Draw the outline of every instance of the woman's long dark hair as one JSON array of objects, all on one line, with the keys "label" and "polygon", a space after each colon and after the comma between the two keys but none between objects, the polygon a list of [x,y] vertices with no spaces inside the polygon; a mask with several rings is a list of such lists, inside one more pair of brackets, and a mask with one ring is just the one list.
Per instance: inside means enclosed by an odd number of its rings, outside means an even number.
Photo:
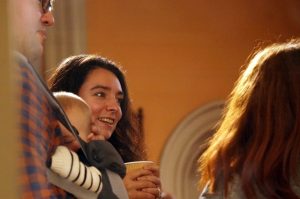
[{"label": "woman's long dark hair", "polygon": [[48,80],[49,87],[52,92],[64,91],[78,94],[79,91],[86,78],[90,72],[96,69],[101,68],[105,69],[113,73],[118,79],[121,85],[124,94],[124,98],[121,103],[122,116],[116,127],[116,128],[111,137],[108,141],[113,145],[120,154],[124,161],[125,162],[141,160],[146,159],[146,153],[144,147],[144,142],[143,137],[137,128],[137,122],[132,110],[126,82],[123,73],[115,63],[98,55],[87,55],[83,54],[67,58],[61,63]]},{"label": "woman's long dark hair", "polygon": [[227,196],[229,191],[229,185],[235,174],[240,177],[241,186],[245,195],[249,199],[258,198],[258,193],[268,198],[276,199],[285,198],[300,198],[295,194],[291,184],[295,183],[300,176],[296,175],[299,169],[300,151],[300,44],[298,40],[294,40],[283,44],[275,44],[256,52],[253,56],[246,68],[241,74],[233,90],[227,103],[223,118],[216,133],[210,141],[208,149],[203,154],[200,158],[200,165],[199,170],[201,175],[200,184],[203,187],[209,180],[210,184],[210,191],[214,192],[220,184],[224,187],[225,196]]}]

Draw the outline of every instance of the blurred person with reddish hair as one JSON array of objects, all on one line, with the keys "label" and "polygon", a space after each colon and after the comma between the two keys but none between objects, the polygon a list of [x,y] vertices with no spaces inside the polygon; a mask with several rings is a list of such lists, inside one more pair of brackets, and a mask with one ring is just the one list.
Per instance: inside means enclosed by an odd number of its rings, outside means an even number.
[{"label": "blurred person with reddish hair", "polygon": [[291,198],[300,198],[300,178],[299,174],[300,146],[300,40],[292,40],[285,43],[274,44],[255,52],[238,79],[226,105],[224,113],[217,130],[209,142],[208,147],[199,159],[200,187],[204,189],[200,197],[202,199],[217,199],[221,198],[236,199],[270,198],[274,199]]}]

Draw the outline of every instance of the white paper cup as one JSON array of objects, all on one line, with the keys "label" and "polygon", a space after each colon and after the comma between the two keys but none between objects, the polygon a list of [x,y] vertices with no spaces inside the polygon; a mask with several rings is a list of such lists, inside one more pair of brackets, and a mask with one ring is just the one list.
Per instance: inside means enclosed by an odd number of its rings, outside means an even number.
[{"label": "white paper cup", "polygon": [[154,164],[154,162],[152,161],[132,161],[134,162],[129,162],[125,163],[125,165],[128,173],[128,171],[130,171],[139,169],[144,167],[145,165]]}]

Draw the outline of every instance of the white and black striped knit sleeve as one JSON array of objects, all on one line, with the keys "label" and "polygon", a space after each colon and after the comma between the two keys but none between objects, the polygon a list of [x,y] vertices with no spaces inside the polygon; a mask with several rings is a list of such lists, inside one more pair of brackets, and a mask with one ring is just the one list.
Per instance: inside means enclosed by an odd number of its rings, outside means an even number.
[{"label": "white and black striped knit sleeve", "polygon": [[103,185],[102,180],[102,176],[99,170],[92,166],[87,166],[82,163],[79,159],[78,155],[64,146],[58,146],[56,150],[51,159],[49,167],[53,172],[66,179],[86,189],[96,193],[100,193],[102,189]]}]

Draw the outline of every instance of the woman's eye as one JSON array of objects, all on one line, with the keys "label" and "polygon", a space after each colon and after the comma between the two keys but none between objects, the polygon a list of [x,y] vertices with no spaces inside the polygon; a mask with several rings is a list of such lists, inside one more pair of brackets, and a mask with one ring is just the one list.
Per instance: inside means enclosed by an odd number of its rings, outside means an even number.
[{"label": "woman's eye", "polygon": [[103,92],[99,92],[94,94],[99,97],[104,97],[105,95],[105,93]]}]

